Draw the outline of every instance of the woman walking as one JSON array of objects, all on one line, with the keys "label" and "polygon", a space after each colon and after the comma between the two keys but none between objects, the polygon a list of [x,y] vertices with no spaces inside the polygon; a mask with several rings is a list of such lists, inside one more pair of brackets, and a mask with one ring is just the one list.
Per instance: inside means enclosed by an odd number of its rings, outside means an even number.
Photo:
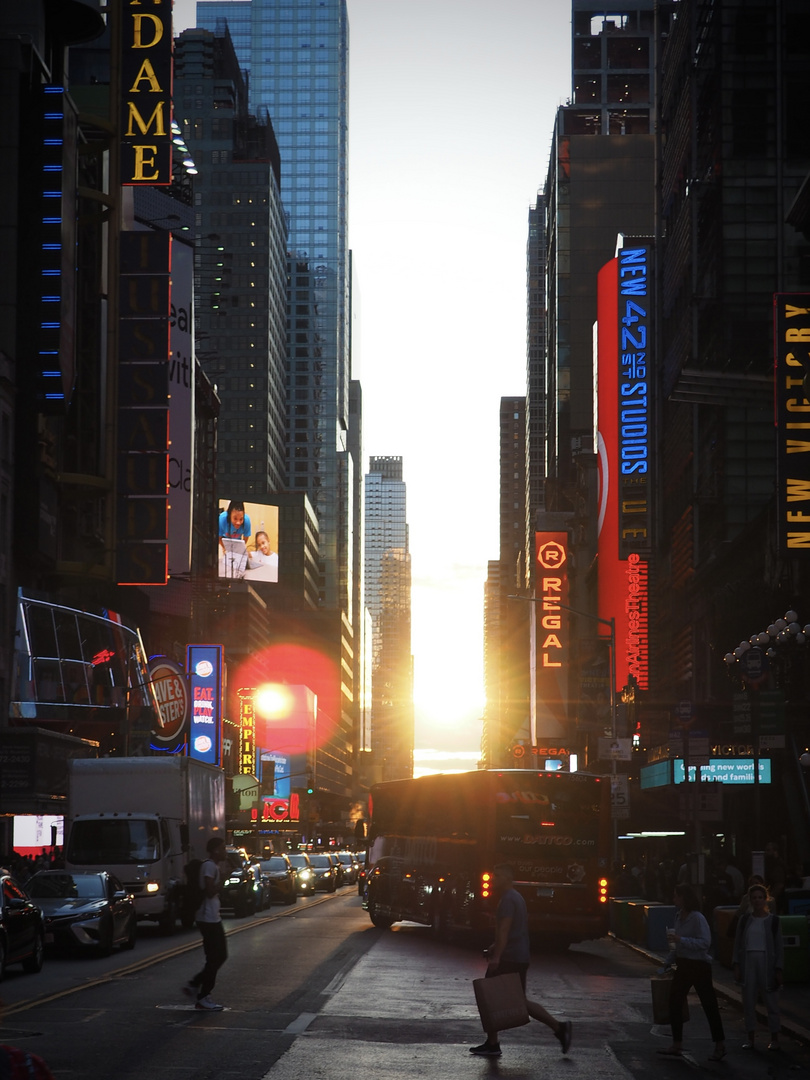
[{"label": "woman walking", "polygon": [[712,936],[707,921],[699,910],[700,904],[697,896],[689,885],[679,884],[674,887],[674,903],[677,909],[671,952],[664,964],[668,968],[677,963],[670,991],[669,1007],[672,1036],[672,1045],[657,1052],[665,1056],[677,1057],[682,1055],[683,1005],[691,987],[695,988],[706,1016],[714,1043],[714,1049],[709,1061],[721,1061],[726,1053],[724,1032],[712,979],[711,964],[712,959],[708,952]]},{"label": "woman walking", "polygon": [[743,1045],[745,1049],[755,1050],[757,997],[760,993],[767,1011],[770,1039],[767,1049],[776,1051],[779,1047],[780,1017],[777,994],[783,980],[784,946],[779,918],[768,911],[768,895],[764,884],[754,884],[748,890],[751,912],[741,916],[736,929],[733,957],[734,978],[742,984],[743,1005],[748,1041]]}]

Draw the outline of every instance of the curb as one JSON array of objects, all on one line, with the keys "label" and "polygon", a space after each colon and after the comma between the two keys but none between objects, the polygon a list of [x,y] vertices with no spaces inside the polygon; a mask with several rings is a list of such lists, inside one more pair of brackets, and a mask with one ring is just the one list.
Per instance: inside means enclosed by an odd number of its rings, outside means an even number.
[{"label": "curb", "polygon": [[[804,1026],[794,1018],[787,1016],[782,1010],[781,1019],[781,1032],[802,1043],[810,1045],[810,1029]],[[611,930],[607,936],[613,939],[618,943],[644,957],[657,966],[663,965],[664,957],[625,939],[619,937]],[[726,985],[713,979],[714,988],[716,993],[725,1000],[742,1009],[742,995],[735,987]],[[767,1014],[763,1007],[757,1004],[757,1017],[767,1020]]]}]

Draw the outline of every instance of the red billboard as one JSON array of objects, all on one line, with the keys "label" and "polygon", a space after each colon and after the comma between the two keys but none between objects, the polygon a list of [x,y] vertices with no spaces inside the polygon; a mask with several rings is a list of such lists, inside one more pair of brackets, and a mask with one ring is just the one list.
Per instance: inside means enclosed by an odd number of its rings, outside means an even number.
[{"label": "red billboard", "polygon": [[[605,620],[615,619],[615,646],[616,692],[621,691],[632,674],[641,690],[648,687],[648,562],[642,554],[649,546],[648,476],[650,471],[647,417],[651,402],[646,325],[642,342],[639,309],[646,303],[649,286],[639,273],[641,248],[627,249],[605,265],[598,274],[597,341],[598,452],[599,482],[598,547],[598,616]],[[628,484],[634,485],[632,495],[628,495]],[[628,408],[633,414],[624,420]]]}]

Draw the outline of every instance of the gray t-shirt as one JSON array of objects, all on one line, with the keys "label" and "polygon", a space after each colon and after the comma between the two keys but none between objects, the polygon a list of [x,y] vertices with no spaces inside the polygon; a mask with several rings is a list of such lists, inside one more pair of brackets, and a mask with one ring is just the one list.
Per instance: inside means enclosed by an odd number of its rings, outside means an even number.
[{"label": "gray t-shirt", "polygon": [[530,945],[528,931],[528,922],[526,905],[524,899],[514,888],[508,888],[501,897],[497,909],[496,916],[497,920],[512,917],[506,944],[500,960],[514,963],[530,963]]},{"label": "gray t-shirt", "polygon": [[[220,898],[218,894],[212,897],[205,897],[195,916],[196,922],[215,923],[221,922],[220,907]],[[207,859],[200,868],[200,878],[199,885],[204,891],[206,878],[213,878],[216,884],[219,885],[220,879],[220,872],[219,865],[211,859]]]}]

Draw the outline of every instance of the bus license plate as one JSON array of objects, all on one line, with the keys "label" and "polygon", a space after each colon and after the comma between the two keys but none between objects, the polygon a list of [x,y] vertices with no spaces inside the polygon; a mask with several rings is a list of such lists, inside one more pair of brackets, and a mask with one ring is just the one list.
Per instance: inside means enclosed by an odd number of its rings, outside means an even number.
[{"label": "bus license plate", "polygon": [[538,887],[536,891],[537,897],[542,898],[554,898],[554,889],[551,887]]}]

